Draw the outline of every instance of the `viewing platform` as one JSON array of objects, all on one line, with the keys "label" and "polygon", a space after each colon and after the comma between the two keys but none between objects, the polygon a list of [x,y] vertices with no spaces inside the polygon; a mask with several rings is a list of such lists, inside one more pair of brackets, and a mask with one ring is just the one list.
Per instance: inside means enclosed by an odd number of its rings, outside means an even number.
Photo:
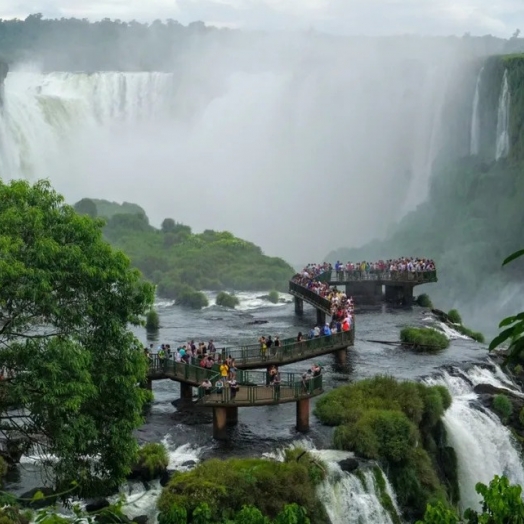
[{"label": "viewing platform", "polygon": [[[313,279],[339,288],[345,285],[345,292],[348,297],[352,296],[356,304],[363,305],[375,305],[384,302],[397,305],[409,306],[413,304],[414,297],[413,292],[415,286],[425,284],[437,282],[437,271],[410,272],[406,271],[372,271],[368,272],[356,270],[352,271],[333,271],[322,272]],[[309,303],[317,310],[317,324],[324,323],[326,315],[330,315],[330,302],[309,289],[290,281],[289,288],[289,293],[295,297],[295,310],[296,314],[302,314],[303,308],[302,301]]]},{"label": "viewing platform", "polygon": [[[152,389],[153,380],[169,379],[180,383],[180,399],[196,407],[213,408],[213,434],[216,439],[227,439],[227,426],[236,424],[238,420],[238,408],[280,404],[292,402],[297,403],[296,428],[303,433],[309,429],[309,399],[323,393],[322,375],[311,377],[304,381],[301,374],[280,372],[281,381],[279,386],[269,386],[269,369],[272,365],[281,366],[285,364],[306,360],[334,352],[338,363],[346,363],[347,349],[354,341],[354,331],[349,331],[298,342],[295,338],[283,339],[279,348],[271,347],[263,351],[259,343],[245,346],[219,349],[216,354],[222,362],[229,356],[235,359],[237,370],[236,379],[240,388],[234,399],[228,385],[219,391],[215,385],[220,378],[220,367],[217,363],[211,368],[205,368],[194,364],[179,363],[169,359],[161,359],[155,355],[151,360],[147,380],[147,388]],[[211,382],[212,388],[207,392],[201,385],[206,378]],[[196,403],[193,399],[193,387],[198,388]],[[267,371],[250,371],[266,367]]]}]

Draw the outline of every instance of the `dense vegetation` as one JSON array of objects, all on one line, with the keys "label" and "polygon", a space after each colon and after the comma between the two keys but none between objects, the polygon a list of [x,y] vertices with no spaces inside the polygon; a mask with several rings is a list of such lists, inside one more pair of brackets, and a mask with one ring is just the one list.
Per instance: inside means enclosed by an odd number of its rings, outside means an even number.
[{"label": "dense vegetation", "polygon": [[144,282],[125,255],[112,249],[102,237],[102,222],[78,214],[44,181],[31,185],[24,181],[14,181],[8,184],[0,182],[0,290],[0,359],[5,380],[0,380],[0,416],[4,438],[1,456],[13,465],[35,442],[45,454],[57,456],[52,465],[51,478],[60,490],[75,480],[82,494],[98,493],[117,488],[126,479],[138,448],[132,431],[142,422],[142,412],[145,396],[137,384],[145,379],[147,364],[140,343],[127,328],[130,324],[137,325],[153,302],[153,286]]},{"label": "dense vegetation", "polygon": [[219,292],[216,298],[216,303],[217,305],[229,308],[235,308],[240,303],[238,297],[232,294],[229,294],[225,292]]},{"label": "dense vegetation", "polygon": [[404,346],[408,347],[417,351],[428,352],[441,350],[449,347],[449,339],[442,333],[432,328],[428,328],[424,327],[420,328],[412,327],[403,327],[400,332],[400,339]]},{"label": "dense vegetation", "polygon": [[163,222],[160,230],[151,226],[143,209],[135,204],[125,203],[121,205],[101,200],[84,199],[75,205],[78,210],[89,214],[93,213],[92,203],[96,208],[96,215],[108,219],[103,233],[111,244],[125,252],[137,268],[141,270],[145,277],[157,285],[158,295],[175,300],[182,305],[199,308],[207,305],[207,298],[196,290],[222,290],[226,289],[247,290],[287,289],[288,280],[294,273],[293,268],[279,258],[265,256],[260,248],[249,242],[236,238],[230,233],[207,230],[200,234],[193,234],[189,226],[177,223],[168,217]]},{"label": "dense vegetation", "polygon": [[[177,472],[164,489],[158,502],[160,513],[159,524],[174,524],[195,521],[195,512],[207,511],[209,518],[204,522],[223,523],[234,521],[239,523],[250,522],[240,519],[244,506],[257,508],[266,517],[281,522],[278,517],[288,504],[295,504],[304,508],[311,522],[317,524],[328,524],[329,520],[322,504],[317,497],[315,488],[324,479],[324,466],[301,449],[286,450],[284,462],[251,458],[247,459],[209,460],[188,472]],[[177,515],[182,517],[175,521]],[[266,521],[256,520],[262,524]],[[203,510],[203,504],[208,505]]]},{"label": "dense vegetation", "polygon": [[[505,254],[516,250],[521,242],[521,233],[524,222],[524,209],[521,204],[524,194],[524,181],[522,174],[524,161],[524,55],[513,55],[502,57],[493,57],[479,64],[470,74],[471,92],[467,91],[464,100],[453,101],[458,107],[446,109],[446,115],[451,112],[463,114],[460,123],[463,128],[460,134],[463,138],[458,149],[456,144],[446,144],[435,164],[427,199],[392,228],[385,241],[373,241],[360,248],[338,250],[329,254],[326,260],[373,260],[415,253],[435,259],[439,274],[439,283],[431,286],[434,302],[460,306],[463,311],[475,311],[475,319],[479,328],[486,330],[479,322],[480,314],[484,322],[492,321],[493,298],[505,291],[508,284],[521,281],[524,274],[524,263],[519,263],[503,271],[499,265]],[[495,150],[498,106],[504,72],[507,67],[511,94],[510,121],[510,153],[508,157],[495,162]],[[481,66],[484,67],[480,89],[480,153],[476,156],[469,156],[471,111],[475,82]]]},{"label": "dense vegetation", "polygon": [[476,492],[482,496],[482,511],[479,512],[470,508],[464,512],[464,518],[460,519],[455,511],[440,502],[434,505],[429,505],[425,514],[424,519],[416,524],[522,524],[524,520],[524,502],[522,496],[522,487],[517,485],[511,485],[506,477],[495,476],[488,486],[481,483],[476,484]]},{"label": "dense vegetation", "polygon": [[429,387],[419,383],[400,382],[390,377],[378,376],[335,389],[319,399],[314,412],[324,424],[336,426],[333,443],[337,449],[353,451],[363,457],[380,461],[396,491],[398,502],[407,517],[422,518],[427,504],[434,501],[448,501],[457,502],[459,498],[455,451],[447,445],[445,430],[440,418],[451,403],[451,398],[446,388],[438,386]]}]

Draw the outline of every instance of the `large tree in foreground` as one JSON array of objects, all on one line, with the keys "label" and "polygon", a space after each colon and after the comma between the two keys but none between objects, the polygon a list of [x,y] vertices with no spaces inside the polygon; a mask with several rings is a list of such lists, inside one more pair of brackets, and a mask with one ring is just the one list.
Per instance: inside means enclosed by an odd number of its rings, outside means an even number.
[{"label": "large tree in foreground", "polygon": [[16,449],[25,451],[32,447],[49,456],[55,485],[62,489],[75,479],[84,495],[116,487],[125,478],[137,450],[133,430],[140,424],[144,394],[136,385],[145,378],[147,365],[139,343],[127,327],[138,322],[153,300],[153,288],[142,280],[125,255],[112,249],[102,238],[102,221],[79,215],[44,180],[31,185],[21,180],[7,184],[0,181],[0,366],[3,370],[0,385],[0,449],[6,459],[16,460]]}]

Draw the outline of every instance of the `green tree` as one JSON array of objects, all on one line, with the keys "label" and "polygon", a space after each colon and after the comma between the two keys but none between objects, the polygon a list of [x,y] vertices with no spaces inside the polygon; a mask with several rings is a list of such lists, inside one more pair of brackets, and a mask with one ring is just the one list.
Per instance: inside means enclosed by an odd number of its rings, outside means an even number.
[{"label": "green tree", "polygon": [[85,198],[74,204],[74,208],[77,213],[87,215],[95,219],[98,215],[97,208],[96,204],[90,198]]},{"label": "green tree", "polygon": [[161,225],[161,229],[163,233],[172,233],[176,230],[176,225],[175,221],[171,218],[165,218],[162,223]]},{"label": "green tree", "polygon": [[[518,363],[523,360],[524,342],[524,312],[521,312],[516,315],[508,317],[502,320],[499,325],[500,328],[506,328],[498,336],[494,338],[490,344],[489,348],[490,352],[504,343],[509,342],[509,346],[506,358],[506,362]],[[513,253],[503,261],[503,267],[524,255],[524,249]]]},{"label": "green tree", "polygon": [[[76,480],[82,495],[94,494],[118,487],[128,473],[138,450],[133,431],[141,422],[144,393],[137,385],[146,378],[147,364],[139,342],[128,329],[128,325],[138,325],[153,302],[154,288],[142,280],[139,272],[131,268],[127,257],[109,246],[102,238],[103,221],[78,214],[44,180],[32,185],[24,181],[0,182],[0,345],[0,360],[5,371],[4,380],[0,381],[0,424],[4,434],[22,450],[36,444],[47,454],[57,456],[51,471],[57,489],[61,489]],[[7,460],[17,460],[11,455]]]}]

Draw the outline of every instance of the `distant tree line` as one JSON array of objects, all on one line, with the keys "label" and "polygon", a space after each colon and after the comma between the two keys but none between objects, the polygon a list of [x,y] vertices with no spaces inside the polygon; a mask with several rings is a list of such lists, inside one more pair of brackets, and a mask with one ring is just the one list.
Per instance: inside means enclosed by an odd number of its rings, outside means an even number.
[{"label": "distant tree line", "polygon": [[[207,26],[201,21],[196,21],[184,26],[171,18],[165,21],[157,20],[151,23],[141,23],[135,20],[130,21],[114,20],[107,18],[94,22],[78,18],[45,19],[41,13],[30,14],[26,19],[0,20],[0,58],[10,63],[37,62],[44,70],[79,71],[89,72],[114,70],[125,71],[166,71],[176,70],[181,61],[188,53],[202,46],[215,48],[216,44],[236,42],[243,48],[247,42],[259,42],[265,35],[259,32],[248,32]],[[473,56],[483,56],[495,54],[524,52],[524,39],[519,37],[520,31],[516,30],[508,40],[492,36],[472,37],[468,33],[461,37],[443,37],[427,38],[416,36],[403,36],[383,38],[386,53],[390,44],[415,39],[422,45],[438,40],[456,47]],[[311,31],[307,36],[332,42],[333,37]],[[360,43],[376,40],[363,37],[347,37],[348,41]]]}]

